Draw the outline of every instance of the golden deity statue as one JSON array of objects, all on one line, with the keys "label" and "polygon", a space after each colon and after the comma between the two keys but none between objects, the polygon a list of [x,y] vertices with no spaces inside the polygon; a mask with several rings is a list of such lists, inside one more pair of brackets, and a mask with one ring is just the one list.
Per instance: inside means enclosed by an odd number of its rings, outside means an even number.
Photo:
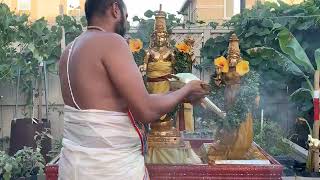
[{"label": "golden deity statue", "polygon": [[225,95],[225,103],[226,109],[229,109],[231,105],[233,105],[236,99],[236,96],[240,89],[240,80],[241,76],[236,72],[236,66],[239,62],[241,60],[239,44],[239,40],[235,34],[232,34],[229,40],[229,44],[227,60],[229,61],[229,72],[225,74],[224,79],[224,83],[226,84]]},{"label": "golden deity statue", "polygon": [[[146,50],[146,54],[144,60],[144,64],[142,68],[145,72],[147,79],[147,88],[150,94],[164,94],[170,92],[170,83],[169,79],[173,78],[175,61],[174,50],[171,46],[169,40],[169,35],[166,26],[166,13],[162,11],[162,8],[160,4],[160,10],[155,12],[155,20],[154,31],[151,36],[150,43],[150,47]],[[180,131],[175,128],[173,119],[169,115],[165,114],[157,121],[150,124],[151,130],[148,135],[148,152],[146,158],[146,163],[157,164],[181,164],[189,162],[195,163],[200,162],[200,160],[191,149],[190,145],[182,140],[180,133]]]},{"label": "golden deity statue", "polygon": [[[166,14],[162,11],[160,5],[160,10],[155,12],[155,20],[154,31],[151,36],[150,46],[146,53],[144,60],[144,67],[146,71],[147,83],[147,88],[150,94],[161,94],[170,92],[170,84],[169,80],[174,72],[174,62],[175,64],[174,50],[171,46],[169,40],[169,35],[166,28]],[[176,146],[181,144],[180,135],[179,131],[174,128],[174,124],[172,119],[167,115],[163,115],[157,122],[151,123],[151,130],[148,142],[149,146]]]}]

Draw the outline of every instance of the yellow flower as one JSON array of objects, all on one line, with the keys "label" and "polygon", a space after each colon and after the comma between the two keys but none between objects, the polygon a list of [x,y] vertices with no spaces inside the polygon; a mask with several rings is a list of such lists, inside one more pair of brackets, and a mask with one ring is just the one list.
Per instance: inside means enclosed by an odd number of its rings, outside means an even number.
[{"label": "yellow flower", "polygon": [[229,72],[229,63],[225,57],[223,56],[219,57],[214,60],[214,65],[221,69],[222,72],[225,73]]},{"label": "yellow flower", "polygon": [[140,51],[143,47],[143,44],[141,40],[139,39],[130,39],[129,41],[129,45],[131,52],[135,53]]},{"label": "yellow flower", "polygon": [[180,43],[176,45],[176,47],[180,52],[185,53],[189,53],[191,50],[190,46],[186,45],[188,44],[182,43]]},{"label": "yellow flower", "polygon": [[249,62],[244,60],[241,60],[236,66],[236,72],[241,76],[242,76],[249,72],[250,70],[249,66]]}]

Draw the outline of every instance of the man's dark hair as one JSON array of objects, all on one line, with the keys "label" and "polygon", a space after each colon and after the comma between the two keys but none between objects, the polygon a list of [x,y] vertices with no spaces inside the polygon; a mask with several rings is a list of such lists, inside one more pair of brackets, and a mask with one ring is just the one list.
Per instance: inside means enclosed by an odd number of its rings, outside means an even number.
[{"label": "man's dark hair", "polygon": [[122,14],[123,12],[124,4],[123,0],[86,0],[85,5],[85,10],[86,18],[89,26],[91,23],[92,17],[97,16],[101,16],[105,15],[105,12],[107,8],[111,7],[112,4],[116,2],[117,2],[121,11]]}]

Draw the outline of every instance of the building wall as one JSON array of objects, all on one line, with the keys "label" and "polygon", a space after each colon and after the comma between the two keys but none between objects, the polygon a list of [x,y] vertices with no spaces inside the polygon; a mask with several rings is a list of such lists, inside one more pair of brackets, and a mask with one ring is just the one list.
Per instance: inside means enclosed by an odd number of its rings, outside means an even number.
[{"label": "building wall", "polygon": [[190,1],[188,6],[187,7],[184,12],[186,15],[184,16],[184,20],[186,21],[195,22],[195,20],[196,20],[198,16],[197,11],[197,1],[195,0],[191,0],[193,1]]},{"label": "building wall", "polygon": [[215,21],[219,22],[223,22],[222,21],[230,18],[235,14],[234,9],[234,0],[192,0],[184,11],[189,15],[185,16],[185,21],[190,20],[188,21],[196,22],[197,20],[201,20],[207,22]]},{"label": "building wall", "polygon": [[234,9],[234,0],[226,0],[226,9],[225,7],[226,13],[226,17],[228,17],[226,18],[231,17],[235,14]]},{"label": "building wall", "polygon": [[33,20],[43,17],[45,17],[49,22],[53,22],[55,21],[55,17],[59,15],[59,7],[60,3],[59,0],[35,0],[37,1],[35,5],[36,5],[36,12],[31,12],[31,14],[35,13],[34,17],[33,15]]},{"label": "building wall", "polygon": [[[192,0],[189,4],[189,6],[185,9],[185,13],[189,14],[185,16],[185,21],[190,20],[188,21],[194,22],[202,20],[206,22],[210,22],[213,21],[218,22],[222,22],[222,21],[230,18],[238,12],[235,12],[235,6],[236,4],[240,6],[240,3],[235,3],[235,1],[241,1],[239,0]],[[246,8],[250,9],[251,8],[255,5],[257,1],[265,2],[269,1],[270,2],[275,2],[278,0],[246,0]],[[285,2],[289,4],[297,4],[303,2],[303,0],[282,0]]]},{"label": "building wall", "polygon": [[257,0],[246,0],[246,8],[249,9],[250,9],[256,4]]},{"label": "building wall", "polygon": [[224,17],[224,0],[217,0],[213,3],[212,4],[212,0],[197,0],[197,5],[196,9],[197,13],[197,18],[198,20],[202,20],[208,22],[213,21],[213,19],[223,19]]},{"label": "building wall", "polygon": [[[9,6],[11,10],[16,12],[19,13],[25,13],[30,15],[30,20],[33,21],[41,18],[44,17],[51,23],[55,22],[56,15],[57,17],[60,13],[60,7],[63,9],[61,9],[63,13],[64,14],[73,15],[75,16],[84,15],[84,6],[85,0],[79,0],[80,5],[80,9],[75,10],[68,8],[68,4],[70,3],[68,0],[1,0]],[[18,5],[19,1],[21,2],[24,1],[28,1],[32,4],[30,4],[31,9],[29,10],[19,10]]]}]

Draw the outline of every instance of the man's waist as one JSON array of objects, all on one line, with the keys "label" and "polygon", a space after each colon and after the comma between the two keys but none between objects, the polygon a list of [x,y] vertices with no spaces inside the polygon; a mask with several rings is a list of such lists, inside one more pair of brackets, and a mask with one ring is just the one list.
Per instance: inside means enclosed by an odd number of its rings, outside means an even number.
[{"label": "man's waist", "polygon": [[74,149],[91,150],[101,151],[99,150],[113,151],[115,150],[120,151],[118,150],[126,151],[141,150],[141,146],[140,141],[138,138],[127,138],[123,137],[113,138],[107,138],[110,140],[106,143],[105,138],[94,136],[96,137],[85,138],[87,139],[83,138],[72,137],[68,136],[70,137],[63,137],[63,142],[62,140],[63,147],[70,149]]}]

